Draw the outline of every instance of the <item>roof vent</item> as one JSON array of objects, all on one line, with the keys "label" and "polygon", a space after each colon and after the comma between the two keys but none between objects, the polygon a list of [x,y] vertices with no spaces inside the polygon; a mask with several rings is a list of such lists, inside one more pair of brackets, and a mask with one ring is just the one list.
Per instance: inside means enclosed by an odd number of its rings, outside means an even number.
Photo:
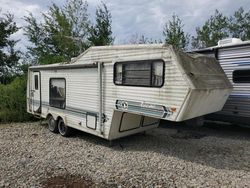
[{"label": "roof vent", "polygon": [[238,38],[228,38],[224,39],[218,41],[218,46],[220,46],[232,44],[237,44],[242,42],[242,40]]}]

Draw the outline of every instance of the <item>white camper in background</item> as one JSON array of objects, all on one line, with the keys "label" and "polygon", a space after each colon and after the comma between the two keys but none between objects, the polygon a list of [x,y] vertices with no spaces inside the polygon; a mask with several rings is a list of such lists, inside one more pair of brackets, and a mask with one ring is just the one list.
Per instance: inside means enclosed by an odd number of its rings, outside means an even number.
[{"label": "white camper in background", "polygon": [[228,38],[219,41],[217,46],[215,46],[198,50],[195,50],[195,52],[207,55],[211,57],[215,57],[218,61],[225,72],[228,78],[232,84],[234,88],[222,110],[222,111],[208,115],[207,118],[210,119],[229,122],[246,125],[250,126],[250,41],[242,41],[237,38]]},{"label": "white camper in background", "polygon": [[35,115],[48,119],[49,129],[53,132],[59,131],[61,135],[67,136],[71,127],[80,130],[111,140],[157,127],[160,119],[175,121],[183,121],[221,110],[230,93],[232,88],[230,83],[216,60],[212,58],[201,55],[189,55],[164,44],[151,45],[132,45],[114,46],[92,47],[69,63],[64,63],[40,66],[33,66],[29,68],[27,90],[27,111]]}]

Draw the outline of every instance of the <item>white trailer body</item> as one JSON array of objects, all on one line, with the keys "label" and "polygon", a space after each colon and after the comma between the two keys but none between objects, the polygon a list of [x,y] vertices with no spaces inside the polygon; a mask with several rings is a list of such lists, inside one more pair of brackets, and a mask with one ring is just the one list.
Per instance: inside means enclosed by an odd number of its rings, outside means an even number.
[{"label": "white trailer body", "polygon": [[250,125],[250,63],[250,41],[242,41],[236,38],[230,38],[219,41],[217,46],[196,50],[194,51],[196,52],[210,56],[216,58],[225,72],[228,78],[233,86],[233,90],[228,99],[222,110],[216,113],[208,115],[207,118],[215,120],[224,121],[240,124]]},{"label": "white trailer body", "polygon": [[27,111],[43,118],[53,117],[54,121],[62,120],[67,126],[111,140],[150,129],[158,126],[160,119],[175,121],[182,121],[186,120],[221,110],[232,89],[231,85],[218,63],[215,59],[201,55],[189,55],[173,48],[162,44],[152,45],[135,45],[92,47],[69,63],[64,63],[40,66],[33,66],[29,68],[27,90]]}]

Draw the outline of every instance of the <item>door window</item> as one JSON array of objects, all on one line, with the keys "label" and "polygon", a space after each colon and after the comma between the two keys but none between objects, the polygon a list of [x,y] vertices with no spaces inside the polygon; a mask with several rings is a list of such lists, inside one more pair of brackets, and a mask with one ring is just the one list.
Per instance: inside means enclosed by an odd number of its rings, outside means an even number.
[{"label": "door window", "polygon": [[36,75],[34,76],[35,90],[38,90],[38,75]]}]

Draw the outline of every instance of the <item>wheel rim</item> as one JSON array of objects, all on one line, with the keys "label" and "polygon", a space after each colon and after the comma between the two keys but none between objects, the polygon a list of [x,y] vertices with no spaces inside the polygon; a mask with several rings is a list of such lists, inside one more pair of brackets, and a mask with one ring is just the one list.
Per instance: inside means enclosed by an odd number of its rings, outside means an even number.
[{"label": "wheel rim", "polygon": [[54,131],[55,129],[55,119],[54,121],[53,117],[50,117],[48,121],[49,129],[49,130]]},{"label": "wheel rim", "polygon": [[66,127],[63,121],[61,121],[59,125],[59,130],[62,135],[64,135],[66,131]]}]

